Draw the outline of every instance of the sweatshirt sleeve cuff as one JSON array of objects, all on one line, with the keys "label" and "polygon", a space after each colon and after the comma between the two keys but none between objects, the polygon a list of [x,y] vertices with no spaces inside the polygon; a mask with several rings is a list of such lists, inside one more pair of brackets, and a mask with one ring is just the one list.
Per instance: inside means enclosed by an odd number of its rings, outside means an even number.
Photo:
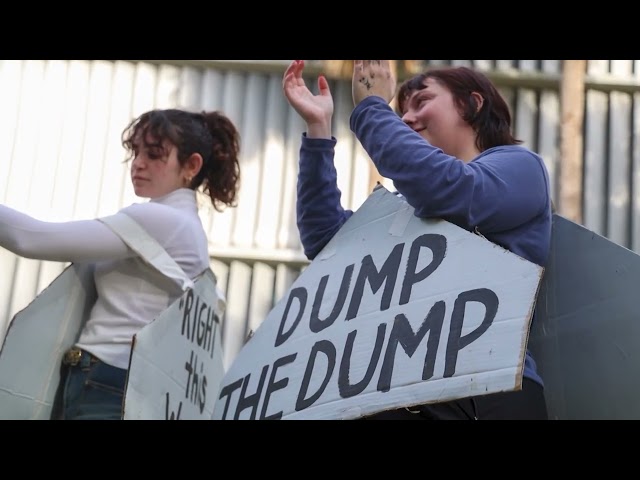
[{"label": "sweatshirt sleeve cuff", "polygon": [[336,138],[332,136],[331,139],[319,138],[311,138],[307,137],[307,133],[305,131],[302,135],[302,142],[301,146],[305,149],[310,150],[323,150],[332,149],[336,146],[337,142]]}]

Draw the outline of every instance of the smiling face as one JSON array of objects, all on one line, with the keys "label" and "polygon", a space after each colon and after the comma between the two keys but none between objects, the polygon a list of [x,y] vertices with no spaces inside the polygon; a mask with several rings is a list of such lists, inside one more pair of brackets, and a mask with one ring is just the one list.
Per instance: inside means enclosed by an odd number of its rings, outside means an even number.
[{"label": "smiling face", "polygon": [[450,91],[433,78],[426,78],[423,83],[425,88],[409,92],[403,103],[402,120],[432,145],[442,149],[446,153],[460,158],[464,155],[458,152],[466,151],[470,145],[474,147],[475,139],[475,133],[470,125],[463,119]]},{"label": "smiling face", "polygon": [[161,144],[148,134],[144,142],[138,134],[132,142],[132,150],[133,156],[130,173],[135,194],[140,197],[147,198],[157,198],[168,194],[177,189],[187,186],[185,169],[179,164],[176,147],[166,140]]}]

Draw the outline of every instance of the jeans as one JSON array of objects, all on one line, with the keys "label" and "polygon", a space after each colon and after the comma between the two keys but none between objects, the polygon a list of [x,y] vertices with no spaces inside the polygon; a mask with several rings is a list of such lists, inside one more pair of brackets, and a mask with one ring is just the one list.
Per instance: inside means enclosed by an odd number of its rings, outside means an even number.
[{"label": "jeans", "polygon": [[81,361],[76,365],[61,365],[61,378],[53,408],[51,418],[58,420],[122,420],[124,392],[127,378],[127,370],[111,366],[84,352]]}]

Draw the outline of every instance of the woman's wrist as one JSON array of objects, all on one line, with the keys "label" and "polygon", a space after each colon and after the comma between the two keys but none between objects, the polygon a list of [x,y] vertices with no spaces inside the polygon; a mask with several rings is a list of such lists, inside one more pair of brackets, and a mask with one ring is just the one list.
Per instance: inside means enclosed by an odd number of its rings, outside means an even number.
[{"label": "woman's wrist", "polygon": [[332,132],[331,131],[331,120],[330,117],[327,121],[315,123],[307,123],[307,138],[320,138],[331,139]]}]

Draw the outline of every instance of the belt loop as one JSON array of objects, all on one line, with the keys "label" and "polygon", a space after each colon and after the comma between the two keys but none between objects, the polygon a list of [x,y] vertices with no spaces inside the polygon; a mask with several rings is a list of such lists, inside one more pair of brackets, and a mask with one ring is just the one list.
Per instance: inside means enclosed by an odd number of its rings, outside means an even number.
[{"label": "belt loop", "polygon": [[82,354],[80,358],[80,362],[79,364],[81,368],[89,368],[91,365],[91,355],[87,352],[82,350]]}]

